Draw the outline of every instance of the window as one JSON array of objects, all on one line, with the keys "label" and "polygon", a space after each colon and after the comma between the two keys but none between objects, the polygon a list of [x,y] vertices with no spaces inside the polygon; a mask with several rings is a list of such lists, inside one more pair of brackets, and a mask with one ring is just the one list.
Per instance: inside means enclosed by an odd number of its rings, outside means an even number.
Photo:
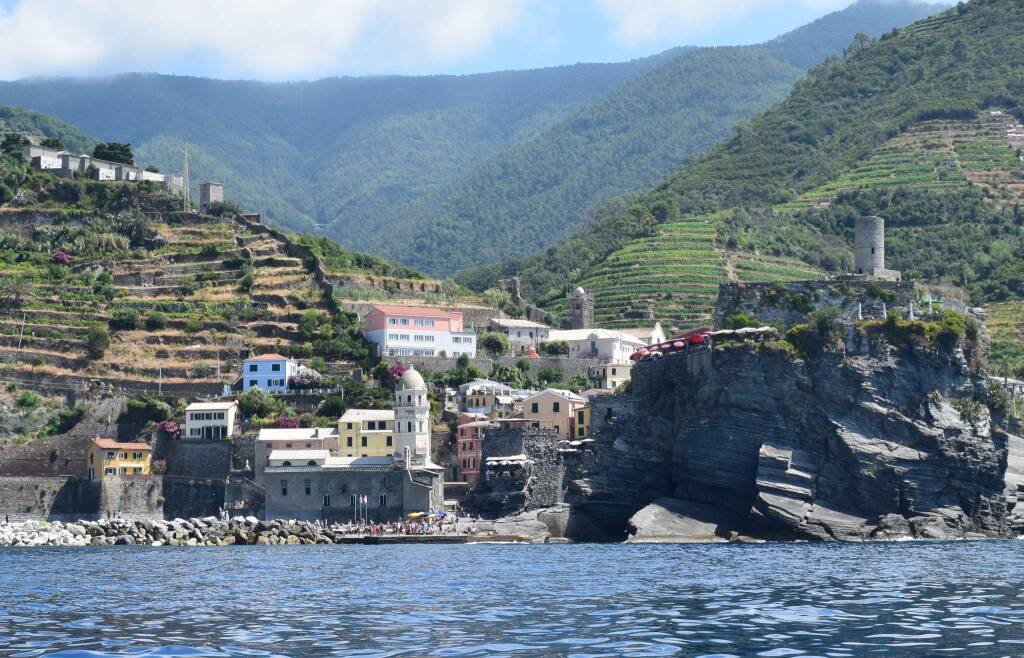
[{"label": "window", "polygon": [[225,417],[225,413],[223,412],[218,412],[216,415],[216,419],[219,420],[223,420]]},{"label": "window", "polygon": [[330,507],[330,497],[329,493],[325,493],[323,496],[323,506],[326,507]]},{"label": "window", "polygon": [[560,403],[558,402],[553,402],[552,405],[552,411],[556,413],[560,411]]},{"label": "window", "polygon": [[361,438],[361,447],[367,447],[368,445],[368,437],[364,436],[362,437]]},{"label": "window", "polygon": [[355,506],[356,508],[357,497],[355,494],[351,494],[350,497],[350,506],[354,508]]},{"label": "window", "polygon": [[309,479],[305,479],[304,482],[305,493],[306,497],[311,495],[311,480]]},{"label": "window", "polygon": [[126,473],[126,468],[124,467],[120,467],[118,470],[118,474],[121,475],[127,474]]},{"label": "window", "polygon": [[617,375],[617,370],[616,368],[612,368],[612,376]]},{"label": "window", "polygon": [[404,318],[403,317],[400,321],[400,324],[404,326],[407,326],[409,323],[408,319]]},{"label": "window", "polygon": [[380,494],[379,497],[379,507],[383,507],[382,508],[387,506],[387,494]]},{"label": "window", "polygon": [[353,423],[349,422],[347,424],[347,429],[351,430],[352,428],[353,430]]},{"label": "window", "polygon": [[391,325],[396,325],[397,323],[397,319],[395,318],[389,318],[388,320],[388,324]]},{"label": "window", "polygon": [[372,430],[376,429],[376,422],[374,421],[368,421],[367,424],[367,428],[368,430]]},{"label": "window", "polygon": [[256,364],[250,364],[249,367],[249,372],[257,372],[258,370],[258,365]]},{"label": "window", "polygon": [[312,444],[309,442],[308,441],[305,445],[305,446],[307,449],[312,448]]},{"label": "window", "polygon": [[119,458],[122,459],[127,459],[127,452],[122,452],[119,454]]},{"label": "window", "polygon": [[94,455],[95,454],[91,453],[89,455],[89,463],[92,464],[94,463]]},{"label": "window", "polygon": [[133,470],[133,474],[140,475],[138,474],[142,474],[142,470],[144,470],[140,467],[135,467]]},{"label": "window", "polygon": [[387,436],[386,439],[386,446],[390,447],[393,445],[393,441],[392,436]]},{"label": "window", "polygon": [[538,413],[539,411],[539,403],[535,403],[537,402],[531,404],[531,412],[534,413]]},{"label": "window", "polygon": [[277,363],[271,365],[271,371],[274,372],[280,372],[281,370],[281,364]]},{"label": "window", "polygon": [[555,424],[553,428],[556,434],[560,432],[560,426]]},{"label": "window", "polygon": [[409,433],[413,432],[412,422],[411,421],[407,421],[407,432]]},{"label": "window", "polygon": [[257,387],[258,385],[258,381],[256,380],[249,380],[249,386],[252,387]]},{"label": "window", "polygon": [[105,470],[105,474],[111,476],[116,474],[116,470],[113,468],[106,468]]},{"label": "window", "polygon": [[107,451],[106,456],[107,459],[113,459],[115,455],[116,454],[112,451]]},{"label": "window", "polygon": [[287,480],[282,480],[280,481],[281,487],[281,495],[283,496],[287,496],[288,488],[288,484]]},{"label": "window", "polygon": [[583,437],[585,434],[585,428],[583,427],[579,427],[578,430],[578,435],[579,437]]},{"label": "window", "polygon": [[582,409],[577,412],[577,422],[582,425],[585,421],[585,413]]},{"label": "window", "polygon": [[353,437],[349,436],[350,437],[346,437],[346,447],[352,447],[353,445]]},{"label": "window", "polygon": [[135,460],[141,460],[143,457],[142,452],[133,452],[133,457],[131,457]]}]

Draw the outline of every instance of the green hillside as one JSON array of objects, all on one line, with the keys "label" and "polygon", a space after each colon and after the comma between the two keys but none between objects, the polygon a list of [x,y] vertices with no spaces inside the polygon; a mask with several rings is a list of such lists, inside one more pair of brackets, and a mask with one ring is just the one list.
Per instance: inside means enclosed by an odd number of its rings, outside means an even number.
[{"label": "green hillside", "polygon": [[98,141],[77,128],[43,113],[12,106],[0,106],[0,135],[10,133],[22,133],[42,136],[59,141],[66,149],[75,153],[90,153]]},{"label": "green hillside", "polygon": [[323,232],[350,248],[394,258],[436,276],[553,244],[587,222],[593,209],[612,197],[648,187],[714,142],[726,137],[732,125],[781,99],[808,66],[843,48],[857,31],[876,35],[934,11],[916,3],[865,1],[758,48],[678,49],[632,62],[573,66],[461,76],[347,78],[276,84],[135,74],[94,80],[28,80],[0,83],[0,100],[56,115],[105,140],[131,141],[139,158],[166,171],[180,171],[182,143],[190,142],[192,180],[215,179],[224,182],[229,196],[294,230]]},{"label": "green hillside", "polygon": [[[861,214],[879,214],[887,220],[889,263],[913,277],[964,288],[973,304],[1013,305],[1024,296],[1024,214],[1018,205],[1022,176],[1014,117],[1023,116],[1024,6],[1008,0],[988,0],[968,3],[872,42],[853,43],[842,58],[834,58],[813,69],[784,102],[739,128],[734,136],[691,162],[633,203],[608,205],[589,229],[535,257],[469,273],[461,279],[475,287],[499,273],[519,273],[530,299],[557,308],[567,286],[598,278],[605,267],[635,250],[634,266],[644,267],[646,257],[635,241],[655,242],[662,228],[716,212],[716,246],[724,251],[798,260],[826,271],[844,271],[850,268],[853,218]],[[685,296],[686,289],[702,280],[685,275],[677,279],[675,292],[700,307],[700,295]],[[607,318],[627,319],[636,308],[624,304],[604,313]]]}]

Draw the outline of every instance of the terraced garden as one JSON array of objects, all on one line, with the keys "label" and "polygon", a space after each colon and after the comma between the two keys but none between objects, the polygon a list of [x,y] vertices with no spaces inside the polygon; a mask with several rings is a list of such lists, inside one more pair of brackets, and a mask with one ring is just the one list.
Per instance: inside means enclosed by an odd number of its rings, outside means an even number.
[{"label": "terraced garden", "polygon": [[[143,217],[141,213],[128,213],[113,219],[97,217],[74,224],[58,222],[16,232],[17,221],[9,219],[0,241],[9,257],[0,263],[0,276],[7,294],[0,302],[0,379],[54,389],[102,384],[134,391],[213,393],[237,378],[241,360],[253,353],[275,352],[307,358],[323,343],[319,327],[329,325],[332,307],[303,259],[290,255],[290,245],[238,218],[220,218],[180,213]],[[332,370],[349,364],[346,359],[337,360],[345,345],[334,347]],[[67,253],[71,263],[62,262],[57,253]]]}]

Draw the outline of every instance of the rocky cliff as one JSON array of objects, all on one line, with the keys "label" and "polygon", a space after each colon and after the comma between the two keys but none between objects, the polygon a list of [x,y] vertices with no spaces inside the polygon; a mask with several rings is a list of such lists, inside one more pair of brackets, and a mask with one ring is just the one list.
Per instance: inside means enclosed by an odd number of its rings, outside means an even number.
[{"label": "rocky cliff", "polygon": [[596,399],[593,412],[597,459],[587,470],[569,474],[566,498],[575,517],[583,517],[613,538],[710,540],[730,537],[842,539],[851,540],[908,536],[923,538],[1006,536],[1016,531],[1014,509],[1021,472],[1020,439],[1005,430],[998,412],[988,409],[985,381],[971,346],[929,347],[913,339],[904,344],[879,329],[846,323],[833,348],[798,355],[784,343],[730,345],[687,356],[671,356],[636,366],[629,395]]}]

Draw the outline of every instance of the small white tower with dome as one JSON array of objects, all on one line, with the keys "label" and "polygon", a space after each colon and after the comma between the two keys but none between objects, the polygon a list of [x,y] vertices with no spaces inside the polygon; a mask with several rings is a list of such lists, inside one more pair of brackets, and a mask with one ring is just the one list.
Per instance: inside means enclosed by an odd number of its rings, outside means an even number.
[{"label": "small white tower with dome", "polygon": [[396,387],[394,409],[395,415],[395,457],[402,458],[407,447],[413,462],[426,463],[430,461],[430,432],[430,405],[427,393],[427,386],[422,376],[412,366],[399,377]]}]

